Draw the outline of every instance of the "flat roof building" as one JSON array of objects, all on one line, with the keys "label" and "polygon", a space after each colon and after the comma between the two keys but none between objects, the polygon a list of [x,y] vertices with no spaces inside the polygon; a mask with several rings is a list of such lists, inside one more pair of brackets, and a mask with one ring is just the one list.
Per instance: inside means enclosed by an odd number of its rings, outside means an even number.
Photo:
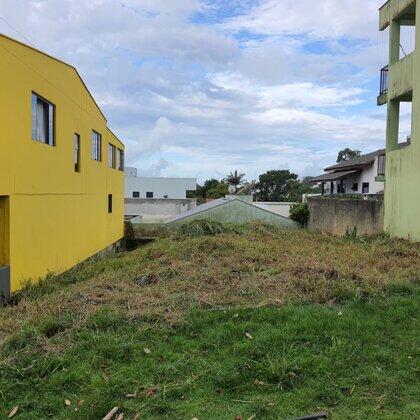
[{"label": "flat roof building", "polygon": [[156,198],[179,199],[183,199],[187,198],[188,191],[196,191],[197,186],[197,182],[196,178],[154,177],[137,177],[137,169],[132,167],[125,167],[125,198]]}]

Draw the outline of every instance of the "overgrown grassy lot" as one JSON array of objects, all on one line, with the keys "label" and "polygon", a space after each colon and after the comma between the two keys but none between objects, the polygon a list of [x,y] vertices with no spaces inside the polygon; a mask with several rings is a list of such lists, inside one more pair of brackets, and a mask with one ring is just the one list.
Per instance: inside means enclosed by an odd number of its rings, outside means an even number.
[{"label": "overgrown grassy lot", "polygon": [[0,309],[0,418],[5,417],[18,405],[16,418],[38,419],[51,417],[83,419],[102,418],[114,407],[127,418],[235,418],[285,418],[324,411],[336,418],[381,418],[410,419],[420,417],[419,352],[420,246],[383,237],[365,239],[332,237],[304,231],[287,232],[257,223],[237,228],[214,225],[193,224],[177,236],[160,239],[140,249],[103,260],[88,262],[61,276],[51,276],[36,286],[29,286],[16,297],[16,305]]}]

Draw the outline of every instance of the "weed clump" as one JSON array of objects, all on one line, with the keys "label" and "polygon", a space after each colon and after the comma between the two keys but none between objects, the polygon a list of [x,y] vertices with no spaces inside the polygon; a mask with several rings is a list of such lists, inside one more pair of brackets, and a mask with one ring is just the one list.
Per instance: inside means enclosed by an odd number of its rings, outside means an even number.
[{"label": "weed clump", "polygon": [[202,219],[198,219],[187,223],[180,226],[178,230],[179,234],[192,237],[212,236],[229,233],[241,233],[241,227],[236,225],[220,223],[220,222]]}]

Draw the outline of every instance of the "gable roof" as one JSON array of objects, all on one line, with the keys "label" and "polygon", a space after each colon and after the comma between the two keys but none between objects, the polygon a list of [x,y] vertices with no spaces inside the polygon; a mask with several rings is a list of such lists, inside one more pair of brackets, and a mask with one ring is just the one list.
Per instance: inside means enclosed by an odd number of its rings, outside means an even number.
[{"label": "gable roof", "polygon": [[[198,206],[194,208],[169,219],[164,222],[168,225],[193,216],[206,213],[217,207],[228,205],[238,205],[250,209],[254,212],[254,215],[261,214],[279,220],[282,224],[293,226],[297,224],[288,218],[260,207],[258,207],[239,198],[239,197],[229,199],[227,198],[220,198],[206,203]],[[257,219],[259,217],[254,217]]]},{"label": "gable roof", "polygon": [[374,162],[376,157],[381,155],[385,155],[386,149],[379,149],[379,150],[347,160],[334,165],[328,167],[323,170],[326,171],[336,171],[349,169],[353,167],[361,167],[370,164]]},{"label": "gable roof", "polygon": [[172,218],[168,220],[167,219],[167,223],[175,222],[175,221],[190,217],[191,216],[204,212],[211,209],[225,204],[229,202],[230,201],[225,198],[219,198],[197,206]]},{"label": "gable roof", "polygon": [[361,172],[359,171],[361,170],[353,170],[349,171],[331,172],[312,178],[310,181],[311,183],[315,183],[329,181],[333,181],[342,179],[350,175]]}]

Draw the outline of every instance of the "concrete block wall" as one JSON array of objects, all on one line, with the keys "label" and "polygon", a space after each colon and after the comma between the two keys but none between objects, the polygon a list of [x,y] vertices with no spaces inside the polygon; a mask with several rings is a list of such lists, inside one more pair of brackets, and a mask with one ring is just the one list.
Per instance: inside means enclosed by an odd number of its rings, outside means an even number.
[{"label": "concrete block wall", "polygon": [[321,198],[314,197],[308,199],[308,204],[310,215],[308,226],[309,230],[315,230],[340,236],[344,235],[348,232],[354,232],[359,235],[369,235],[383,233],[384,220],[384,209],[383,200],[376,200]]}]

